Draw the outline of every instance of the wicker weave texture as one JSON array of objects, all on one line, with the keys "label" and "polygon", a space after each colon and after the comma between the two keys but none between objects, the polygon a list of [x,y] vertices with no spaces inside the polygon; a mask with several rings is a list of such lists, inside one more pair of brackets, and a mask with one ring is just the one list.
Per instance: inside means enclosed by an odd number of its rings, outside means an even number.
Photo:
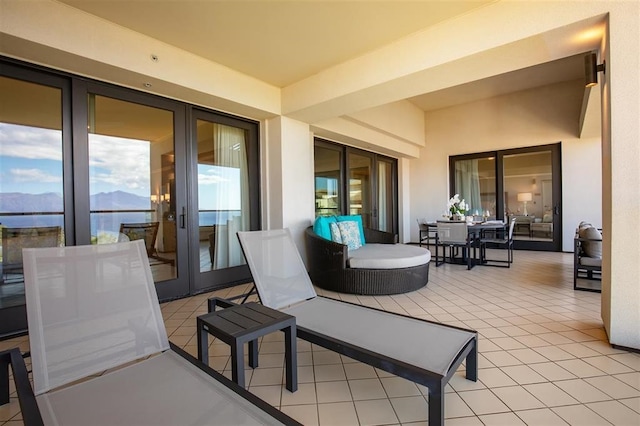
[{"label": "wicker weave texture", "polygon": [[[305,237],[310,277],[314,284],[321,288],[332,291],[344,293],[368,295],[385,295],[409,292],[423,287],[428,283],[429,263],[409,268],[391,269],[353,269],[347,267],[348,253],[347,246],[327,240],[316,235],[310,226],[305,232]],[[365,238],[367,243],[395,243],[396,235],[380,231],[365,229]]]}]

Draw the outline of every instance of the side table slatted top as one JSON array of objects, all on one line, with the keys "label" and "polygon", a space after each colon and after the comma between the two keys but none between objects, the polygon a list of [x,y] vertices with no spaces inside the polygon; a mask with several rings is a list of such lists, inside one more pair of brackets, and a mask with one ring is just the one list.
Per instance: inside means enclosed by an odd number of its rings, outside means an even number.
[{"label": "side table slatted top", "polygon": [[[215,298],[210,300],[210,313],[202,315],[197,318],[198,340],[198,359],[208,365],[208,335],[210,334],[231,346],[232,358],[232,379],[244,388],[244,343],[249,343],[249,365],[253,368],[258,367],[258,350],[257,339],[274,331],[283,331],[285,335],[285,349],[287,385],[287,389],[293,392],[297,389],[297,357],[295,345],[296,335],[295,317],[287,314],[264,306],[255,302],[251,302],[239,305],[220,299]],[[222,306],[226,309],[215,310],[215,306]]]}]

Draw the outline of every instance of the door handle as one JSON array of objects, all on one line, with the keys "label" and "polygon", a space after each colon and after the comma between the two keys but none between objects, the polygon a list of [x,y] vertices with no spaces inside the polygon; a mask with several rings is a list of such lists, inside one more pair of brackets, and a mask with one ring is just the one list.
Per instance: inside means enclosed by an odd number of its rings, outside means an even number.
[{"label": "door handle", "polygon": [[186,211],[185,207],[182,207],[182,212],[180,215],[179,222],[180,220],[180,228],[184,229],[185,227],[185,221]]}]

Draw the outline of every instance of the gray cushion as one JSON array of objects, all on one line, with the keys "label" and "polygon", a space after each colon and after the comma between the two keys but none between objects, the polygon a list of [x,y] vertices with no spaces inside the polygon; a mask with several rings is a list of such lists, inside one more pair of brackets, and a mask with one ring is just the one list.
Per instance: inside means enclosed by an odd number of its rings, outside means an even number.
[{"label": "gray cushion", "polygon": [[580,238],[587,240],[582,242],[583,251],[586,256],[598,259],[602,259],[602,235],[595,227],[591,226],[592,227],[583,227],[579,229],[579,234]]},{"label": "gray cushion", "polygon": [[349,268],[368,269],[398,269],[412,267],[426,264],[430,261],[431,255],[430,251],[425,248],[401,244],[386,244],[368,243],[356,250],[349,250],[348,257]]},{"label": "gray cushion", "polygon": [[585,257],[581,257],[579,261],[579,264],[583,266],[590,266],[601,267],[602,265],[602,259],[600,258]]}]

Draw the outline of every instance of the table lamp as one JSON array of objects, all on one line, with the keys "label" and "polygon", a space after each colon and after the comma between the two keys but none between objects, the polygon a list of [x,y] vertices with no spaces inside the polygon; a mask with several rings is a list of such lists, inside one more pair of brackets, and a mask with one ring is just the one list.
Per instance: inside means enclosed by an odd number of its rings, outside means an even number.
[{"label": "table lamp", "polygon": [[523,212],[524,216],[528,216],[527,207],[527,202],[532,201],[532,193],[518,193],[517,196],[517,200],[524,203]]}]

